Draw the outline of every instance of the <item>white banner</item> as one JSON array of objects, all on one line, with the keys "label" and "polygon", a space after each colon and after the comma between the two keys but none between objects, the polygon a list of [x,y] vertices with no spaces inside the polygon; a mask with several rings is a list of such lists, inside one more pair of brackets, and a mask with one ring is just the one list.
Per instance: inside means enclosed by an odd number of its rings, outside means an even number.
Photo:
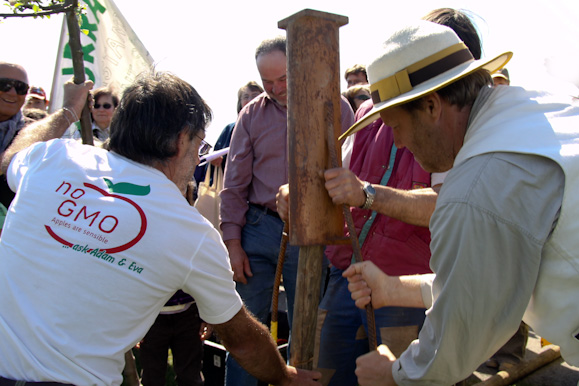
[{"label": "white banner", "polygon": [[[85,3],[87,8],[86,14],[82,16],[81,30],[86,30],[89,34],[81,33],[81,41],[85,71],[85,77],[95,82],[95,87],[109,86],[120,95],[126,86],[132,82],[137,74],[150,68],[153,63],[152,58],[120,12],[112,0],[82,0],[78,3]],[[50,112],[62,107],[63,93],[62,84],[73,76],[73,68],[70,48],[68,44],[68,32],[65,19],[64,17],[50,100]]]}]

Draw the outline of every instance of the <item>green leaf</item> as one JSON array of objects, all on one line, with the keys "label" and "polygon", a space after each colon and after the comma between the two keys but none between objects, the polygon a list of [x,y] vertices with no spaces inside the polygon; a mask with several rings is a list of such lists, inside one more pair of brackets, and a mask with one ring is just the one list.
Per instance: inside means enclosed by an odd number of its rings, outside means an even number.
[{"label": "green leaf", "polygon": [[148,195],[150,192],[150,185],[144,186],[134,184],[126,182],[113,183],[113,182],[106,178],[103,178],[108,188],[109,192],[116,193],[144,196]]}]

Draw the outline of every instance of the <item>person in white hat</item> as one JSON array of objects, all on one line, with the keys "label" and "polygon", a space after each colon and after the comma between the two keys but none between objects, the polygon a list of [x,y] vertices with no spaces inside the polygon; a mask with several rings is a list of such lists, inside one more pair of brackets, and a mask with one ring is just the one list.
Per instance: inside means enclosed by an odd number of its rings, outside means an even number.
[{"label": "person in white hat", "polygon": [[[578,195],[570,193],[579,188],[579,108],[562,99],[517,87],[493,87],[490,73],[502,68],[512,55],[509,51],[491,59],[474,60],[452,29],[422,21],[395,32],[384,44],[378,56],[367,68],[375,107],[343,135],[349,135],[363,128],[378,116],[393,129],[396,146],[409,148],[425,170],[432,172],[450,171],[439,194],[431,222],[431,267],[435,274],[431,292],[432,303],[418,339],[397,359],[386,346],[358,358],[356,374],[360,385],[448,385],[464,379],[512,336],[522,319],[540,335],[560,346],[563,357],[570,364],[579,364],[579,254]],[[359,307],[371,299],[377,307],[384,297],[383,283],[372,279],[377,269],[369,263],[354,264],[344,273]]]},{"label": "person in white hat", "polygon": [[42,87],[35,86],[31,86],[28,92],[24,106],[21,108],[24,110],[39,109],[43,111],[46,111],[49,102],[47,98],[46,93]]},{"label": "person in white hat", "polygon": [[493,76],[492,77],[494,86],[502,85],[506,85],[506,86],[510,85],[510,81],[508,69],[504,68],[491,75]]}]

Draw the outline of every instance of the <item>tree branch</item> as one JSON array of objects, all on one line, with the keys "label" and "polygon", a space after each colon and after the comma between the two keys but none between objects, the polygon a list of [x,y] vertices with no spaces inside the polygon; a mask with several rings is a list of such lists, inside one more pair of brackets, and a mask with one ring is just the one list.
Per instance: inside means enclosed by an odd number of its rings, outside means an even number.
[{"label": "tree branch", "polygon": [[60,13],[68,12],[73,11],[74,7],[73,5],[57,5],[53,6],[46,6],[41,8],[46,10],[41,12],[23,13],[18,13],[0,14],[0,18],[21,17],[40,17]]}]

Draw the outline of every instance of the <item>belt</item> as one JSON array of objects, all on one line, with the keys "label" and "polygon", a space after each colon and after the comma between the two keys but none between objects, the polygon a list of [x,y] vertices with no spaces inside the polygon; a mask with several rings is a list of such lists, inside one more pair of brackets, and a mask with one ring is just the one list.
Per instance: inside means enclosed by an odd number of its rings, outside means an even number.
[{"label": "belt", "polygon": [[262,205],[251,203],[249,203],[249,205],[263,212],[268,215],[281,219],[278,213]]},{"label": "belt", "polygon": [[74,386],[74,385],[55,382],[37,382],[19,381],[8,379],[0,376],[0,386],[24,386],[28,385],[39,386],[63,386],[61,385],[70,386]]}]

